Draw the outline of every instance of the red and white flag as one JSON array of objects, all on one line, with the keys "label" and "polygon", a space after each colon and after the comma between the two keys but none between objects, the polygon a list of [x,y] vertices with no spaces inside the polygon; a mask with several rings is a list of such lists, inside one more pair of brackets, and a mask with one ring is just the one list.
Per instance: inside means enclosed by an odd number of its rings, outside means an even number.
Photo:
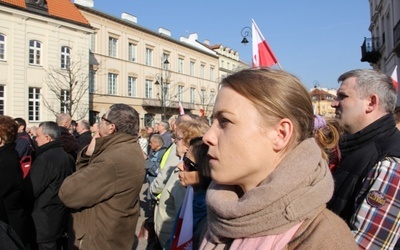
[{"label": "red and white flag", "polygon": [[396,67],[395,67],[393,72],[392,73],[391,78],[394,86],[396,90],[397,93],[398,91],[398,84],[397,69],[397,64]]},{"label": "red and white flag", "polygon": [[194,192],[193,188],[190,184],[187,188],[184,199],[183,201],[174,233],[174,236],[171,245],[171,250],[192,250],[193,242],[192,243],[193,237],[193,204]]},{"label": "red and white flag", "polygon": [[259,29],[254,20],[252,18],[252,39],[253,61],[253,67],[269,67],[273,65],[278,63],[278,61],[275,56]]},{"label": "red and white flag", "polygon": [[180,101],[179,102],[179,114],[181,115],[185,114],[184,109]]}]

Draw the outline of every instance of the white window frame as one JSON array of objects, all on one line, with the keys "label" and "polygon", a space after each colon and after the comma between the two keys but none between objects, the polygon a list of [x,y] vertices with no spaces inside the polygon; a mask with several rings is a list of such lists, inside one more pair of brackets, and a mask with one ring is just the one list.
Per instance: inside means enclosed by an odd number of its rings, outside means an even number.
[{"label": "white window frame", "polygon": [[200,69],[200,77],[204,79],[205,73],[205,65],[203,64],[201,64]]},{"label": "white window frame", "polygon": [[112,57],[117,57],[117,53],[118,39],[115,37],[110,36],[108,40],[109,50],[108,55]]},{"label": "white window frame", "polygon": [[150,80],[146,79],[145,82],[145,98],[150,99],[152,98],[153,94],[153,82]]},{"label": "white window frame", "polygon": [[149,66],[152,66],[152,59],[153,53],[153,49],[149,48],[146,48],[146,57],[145,64]]},{"label": "white window frame", "polygon": [[70,91],[68,90],[62,89],[60,95],[60,113],[63,113],[68,114],[69,112],[68,108],[69,106],[70,105],[66,105],[70,102]]},{"label": "white window frame", "polygon": [[131,97],[136,97],[137,95],[136,89],[137,87],[137,78],[132,76],[128,76],[128,96]]},{"label": "white window frame", "polygon": [[190,103],[195,103],[195,98],[196,100],[195,95],[196,89],[194,87],[190,87]]},{"label": "white window frame", "polygon": [[5,61],[6,59],[6,37],[7,39],[6,35],[0,33],[0,60]]},{"label": "white window frame", "polygon": [[195,72],[195,62],[194,61],[190,61],[190,75],[193,76],[194,76]]},{"label": "white window frame", "polygon": [[210,80],[213,81],[214,81],[214,69],[212,66],[210,69]]},{"label": "white window frame", "polygon": [[36,40],[30,40],[29,43],[29,64],[32,65],[41,65],[41,50],[42,44],[40,41]]},{"label": "white window frame", "polygon": [[62,46],[61,49],[61,69],[65,69],[69,68],[70,64],[71,50],[71,48],[66,46]]},{"label": "white window frame", "polygon": [[89,79],[88,77],[89,83],[89,93],[95,93],[96,91],[96,71],[91,69],[90,71],[89,69]]},{"label": "white window frame", "polygon": [[178,58],[178,73],[183,73],[184,71],[184,59],[182,58]]},{"label": "white window frame", "polygon": [[4,85],[0,85],[0,115],[4,115],[5,111],[5,87]]},{"label": "white window frame", "polygon": [[183,101],[183,88],[185,88],[181,85],[178,85],[178,101]]},{"label": "white window frame", "polygon": [[118,75],[114,73],[108,73],[108,94],[111,95],[116,95],[117,93],[117,81]]},{"label": "white window frame", "polygon": [[206,102],[206,90],[205,89],[201,89],[200,93],[201,103],[202,104],[204,105]]},{"label": "white window frame", "polygon": [[134,43],[130,42],[128,45],[128,60],[132,62],[135,62],[136,60],[136,55],[137,45]]},{"label": "white window frame", "polygon": [[28,92],[29,96],[28,97],[28,120],[31,121],[40,121],[40,102],[41,104],[40,91],[42,89],[35,87],[29,87]]},{"label": "white window frame", "polygon": [[96,48],[96,33],[91,33],[90,36],[90,48],[91,52],[95,52]]}]

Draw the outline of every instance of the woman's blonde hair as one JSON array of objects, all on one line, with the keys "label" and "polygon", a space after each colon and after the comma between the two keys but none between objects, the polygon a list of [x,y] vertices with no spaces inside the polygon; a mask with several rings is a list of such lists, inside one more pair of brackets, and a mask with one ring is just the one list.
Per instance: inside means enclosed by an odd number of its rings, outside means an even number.
[{"label": "woman's blonde hair", "polygon": [[249,100],[254,103],[255,108],[263,115],[266,126],[272,126],[284,118],[291,120],[294,126],[294,135],[290,140],[289,147],[293,147],[302,141],[313,136],[314,117],[311,98],[308,92],[297,77],[284,71],[267,68],[259,69],[246,69],[228,76],[222,80],[221,87],[228,87]]},{"label": "woman's blonde hair", "polygon": [[178,128],[182,133],[183,136],[182,141],[183,139],[183,144],[188,147],[190,146],[190,141],[194,138],[198,137],[202,137],[207,131],[209,129],[209,125],[208,125],[202,121],[196,120],[189,120],[187,121],[183,121],[179,123]]}]

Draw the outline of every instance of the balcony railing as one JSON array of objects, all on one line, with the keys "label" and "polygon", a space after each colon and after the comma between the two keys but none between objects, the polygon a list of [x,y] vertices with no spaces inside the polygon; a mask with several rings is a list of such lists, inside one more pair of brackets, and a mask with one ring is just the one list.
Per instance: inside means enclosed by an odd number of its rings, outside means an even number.
[{"label": "balcony railing", "polygon": [[361,47],[362,56],[361,61],[364,62],[374,63],[374,64],[378,62],[381,56],[379,50],[380,46],[379,45],[379,38],[377,37],[373,37],[375,38],[364,38],[364,41]]},{"label": "balcony railing", "polygon": [[400,19],[397,24],[395,26],[393,30],[394,44],[393,42],[394,46],[394,52],[398,55],[400,55]]},{"label": "balcony railing", "polygon": [[[143,99],[142,106],[147,107],[152,107],[161,108],[162,106],[161,100],[157,99]],[[165,103],[165,107],[170,109],[174,109],[174,108],[178,109],[179,105],[179,102],[177,101],[166,101]],[[184,109],[190,110],[194,110],[195,108],[195,104],[193,103],[181,102],[182,105]]]}]

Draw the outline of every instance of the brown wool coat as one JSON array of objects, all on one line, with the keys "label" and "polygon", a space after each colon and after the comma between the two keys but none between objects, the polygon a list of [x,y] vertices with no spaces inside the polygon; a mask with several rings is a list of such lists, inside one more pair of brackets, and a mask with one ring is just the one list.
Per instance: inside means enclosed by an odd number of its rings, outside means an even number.
[{"label": "brown wool coat", "polygon": [[68,207],[76,211],[72,213],[73,220],[74,242],[76,248],[85,250],[89,249],[116,250],[132,249],[136,226],[139,214],[139,195],[145,175],[145,164],[142,151],[136,137],[121,133],[117,133],[105,137],[96,139],[96,146],[93,154],[90,158],[85,155],[86,149],[85,147],[77,158],[77,171],[66,179],[60,188],[59,195],[63,203]]}]

